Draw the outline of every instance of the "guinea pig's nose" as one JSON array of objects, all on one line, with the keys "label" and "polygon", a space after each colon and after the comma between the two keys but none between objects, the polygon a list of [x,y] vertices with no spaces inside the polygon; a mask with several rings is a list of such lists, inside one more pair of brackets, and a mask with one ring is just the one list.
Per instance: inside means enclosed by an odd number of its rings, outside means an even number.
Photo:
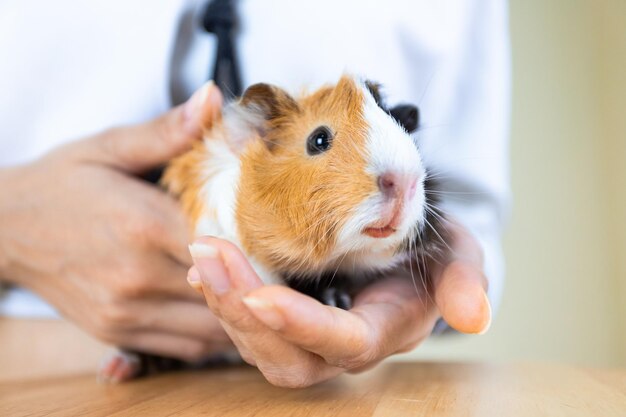
[{"label": "guinea pig's nose", "polygon": [[402,197],[410,199],[415,195],[418,177],[414,175],[403,175],[393,172],[386,172],[378,177],[377,181],[378,187],[384,196],[390,199]]},{"label": "guinea pig's nose", "polygon": [[381,192],[387,197],[393,197],[397,196],[397,187],[398,179],[396,174],[389,172],[383,174],[378,177],[378,186]]}]

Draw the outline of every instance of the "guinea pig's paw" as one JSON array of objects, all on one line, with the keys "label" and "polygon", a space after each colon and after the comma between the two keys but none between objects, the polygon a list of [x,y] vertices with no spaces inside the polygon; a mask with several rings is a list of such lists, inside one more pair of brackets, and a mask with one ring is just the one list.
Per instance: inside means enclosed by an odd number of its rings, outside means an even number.
[{"label": "guinea pig's paw", "polygon": [[97,378],[99,382],[109,384],[115,384],[131,380],[137,376],[141,371],[142,362],[139,353],[120,350],[117,350],[105,358],[104,359],[98,371]]},{"label": "guinea pig's paw", "polygon": [[345,310],[349,310],[352,306],[352,300],[350,295],[345,289],[333,287],[329,287],[322,290],[320,296],[320,301],[325,304],[329,306],[340,308]]}]

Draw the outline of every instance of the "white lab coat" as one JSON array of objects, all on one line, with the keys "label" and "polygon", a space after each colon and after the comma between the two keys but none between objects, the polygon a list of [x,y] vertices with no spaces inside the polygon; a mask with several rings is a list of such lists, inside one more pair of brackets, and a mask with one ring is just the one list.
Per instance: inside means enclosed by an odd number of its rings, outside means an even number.
[{"label": "white lab coat", "polygon": [[[445,199],[445,210],[457,218],[471,230],[483,245],[490,297],[497,303],[502,290],[503,272],[500,237],[509,195],[508,160],[507,156],[510,101],[510,74],[507,5],[504,0],[328,0],[306,1],[284,0],[239,0],[241,32],[237,41],[244,85],[263,81],[297,91],[302,87],[336,81],[344,71],[382,82],[390,103],[406,102],[419,104],[423,129],[418,134],[425,161],[443,177],[450,193]],[[208,78],[214,57],[215,38],[203,32],[198,23],[205,2],[201,0],[54,0],[10,0],[0,3],[0,167],[29,162],[57,146],[113,126],[145,121],[181,103]],[[0,314],[25,315],[44,315],[53,313],[44,303],[25,291],[11,290],[0,301]],[[0,199],[9,197],[0,190]]]}]

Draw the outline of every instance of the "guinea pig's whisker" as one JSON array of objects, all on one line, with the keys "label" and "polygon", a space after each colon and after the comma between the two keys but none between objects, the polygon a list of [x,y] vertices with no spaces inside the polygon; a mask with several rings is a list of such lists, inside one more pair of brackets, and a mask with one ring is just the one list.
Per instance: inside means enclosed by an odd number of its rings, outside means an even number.
[{"label": "guinea pig's whisker", "polygon": [[445,240],[439,233],[433,225],[426,219],[425,220],[426,224],[428,225],[435,234],[447,248],[451,253],[455,253],[455,252],[448,244]]},{"label": "guinea pig's whisker", "polygon": [[433,202],[433,200],[427,198],[425,202],[424,203],[425,207],[427,207],[440,213],[445,215],[449,214],[441,207],[436,203],[438,202]]},{"label": "guinea pig's whisker", "polygon": [[444,171],[440,170],[434,171],[436,170],[429,169],[426,176],[426,179],[444,179],[453,178],[453,176],[451,175],[447,175],[452,171],[451,169]]},{"label": "guinea pig's whisker", "polygon": [[424,206],[425,211],[429,214],[433,216],[433,218],[439,221],[439,223],[443,225],[444,220],[447,224],[448,223],[450,222],[437,212],[437,210],[441,210],[439,209],[427,202],[426,202]]},{"label": "guinea pig's whisker", "polygon": [[337,227],[337,223],[335,222],[334,222],[324,231],[322,235],[315,244],[310,249],[305,258],[301,260],[301,266],[305,264],[307,257],[308,259],[311,255],[323,240],[325,240],[326,236],[331,232]]},{"label": "guinea pig's whisker", "polygon": [[[298,241],[309,231],[313,228],[321,224],[328,219],[328,216],[323,216],[315,222],[307,227],[296,236],[295,235],[294,241]],[[310,249],[306,256],[300,259],[290,260],[296,263],[299,269],[306,265],[307,258],[312,254],[315,246]]]},{"label": "guinea pig's whisker", "polygon": [[[324,240],[326,234],[329,233],[330,229],[326,230],[316,243],[309,248],[305,257],[299,261],[300,266],[304,266],[306,263],[308,258],[312,255],[319,244],[320,242]],[[299,236],[295,239],[298,240],[306,233],[307,233],[307,230],[306,230],[299,234]],[[312,227],[307,228],[311,230]]]},{"label": "guinea pig's whisker", "polygon": [[462,192],[439,190],[425,190],[426,195],[427,194],[442,195],[488,195],[488,193],[486,192]]},{"label": "guinea pig's whisker", "polygon": [[456,126],[453,124],[441,124],[437,125],[433,125],[419,126],[417,130],[417,133],[420,133],[426,130],[430,130],[440,128],[450,128]]},{"label": "guinea pig's whisker", "polygon": [[348,253],[352,252],[356,246],[356,244],[354,244],[350,249],[350,250],[345,252],[338,263],[332,276],[328,284],[328,287],[329,289],[340,267]]},{"label": "guinea pig's whisker", "polygon": [[464,162],[469,161],[473,163],[475,161],[490,161],[494,159],[494,156],[484,155],[475,155],[473,156],[469,156],[458,158],[448,159],[439,163],[440,166],[436,169],[431,166],[428,167],[426,175],[426,179],[439,178],[449,178],[459,181],[459,165]]},{"label": "guinea pig's whisker", "polygon": [[420,97],[417,103],[419,107],[421,105],[424,98],[429,90],[429,88],[434,78],[437,73],[437,69],[434,69],[428,80]]},{"label": "guinea pig's whisker", "polygon": [[[356,264],[357,256],[353,256],[353,264],[352,275],[356,275],[357,273]],[[366,249],[367,248],[363,247],[356,253],[360,253],[361,255],[365,254]]]},{"label": "guinea pig's whisker", "polygon": [[438,220],[441,225],[445,227],[447,224],[451,224],[451,221],[446,218],[437,212],[437,210],[442,211],[443,213],[443,209],[437,208],[428,203],[426,203],[424,209],[428,212],[434,216],[434,218]]},{"label": "guinea pig's whisker", "polygon": [[451,161],[447,161],[447,164],[441,164],[445,166],[440,166],[436,168],[429,166],[427,170],[427,177],[432,177],[433,175],[440,176],[443,174],[453,173],[457,171],[457,166],[450,166],[452,161],[453,162],[457,162],[461,161],[459,158],[459,160]]},{"label": "guinea pig's whisker", "polygon": [[[417,236],[419,242],[422,249],[420,253],[417,247],[417,243],[414,243],[416,264],[418,269],[420,280],[421,283],[427,298],[431,298],[432,299],[429,293],[427,283],[428,275],[427,265],[424,257],[425,251],[423,244],[420,233]],[[424,308],[427,307],[423,299],[422,301],[421,295],[418,290],[419,298]]]},{"label": "guinea pig's whisker", "polygon": [[452,218],[452,216],[440,207],[435,207],[428,203],[426,203],[425,208],[427,212],[432,214],[437,221],[445,228],[449,225],[453,224],[451,220],[448,217]]},{"label": "guinea pig's whisker", "polygon": [[420,299],[424,308],[426,308],[429,301],[432,302],[433,300],[431,292],[429,288],[428,282],[432,279],[429,275],[428,266],[423,251],[418,257],[418,266],[420,274],[420,282],[423,289],[424,299],[421,298],[421,292],[420,295]]},{"label": "guinea pig's whisker", "polygon": [[290,209],[292,208],[306,206],[318,203],[324,200],[320,198],[321,199],[314,200],[310,200],[304,203],[298,204],[294,204],[282,207],[280,208],[286,209]]},{"label": "guinea pig's whisker", "polygon": [[439,181],[452,179],[452,176],[450,175],[445,174],[441,173],[435,173],[429,172],[426,177],[425,180],[426,181],[432,180]]},{"label": "guinea pig's whisker", "polygon": [[423,125],[419,126],[414,134],[417,144],[418,151],[419,150],[429,144],[428,154],[435,155],[444,155],[448,152],[444,151],[450,147],[450,141],[441,141],[441,135],[432,133],[430,134],[426,134],[433,129],[440,129],[444,131],[447,129],[451,130],[455,129],[459,130],[458,124],[448,123],[435,123],[428,125]]},{"label": "guinea pig's whisker", "polygon": [[300,238],[307,232],[311,229],[318,226],[327,220],[331,217],[330,213],[318,219],[310,225],[306,227],[303,231],[296,236],[296,240]]},{"label": "guinea pig's whisker", "polygon": [[415,242],[412,238],[409,242],[409,258],[410,256],[409,263],[409,268],[412,281],[414,287],[417,294],[419,298],[419,290],[418,290],[416,281],[415,276],[413,270],[413,261],[411,258],[412,246],[416,245],[415,244]]},{"label": "guinea pig's whisker", "polygon": [[452,194],[438,193],[427,193],[426,192],[427,196],[441,198],[445,198],[450,201],[454,201],[464,203],[470,203],[475,200],[473,199],[468,195],[463,195],[462,193],[458,194],[450,193]]},{"label": "guinea pig's whisker", "polygon": [[432,277],[430,275],[426,250],[423,241],[420,237],[420,244],[422,248],[420,259],[420,264],[423,269],[422,278],[422,284],[428,298],[432,302],[434,302],[430,290],[429,282],[432,281]]},{"label": "guinea pig's whisker", "polygon": [[[325,221],[330,217],[330,213],[326,214],[326,215],[319,218],[314,222],[308,226],[300,233],[296,237],[297,240],[304,235],[308,231],[312,228],[320,224]],[[283,208],[287,210],[297,207],[312,205],[324,201],[321,198],[316,200],[310,200],[304,203],[300,204],[293,204]]]}]

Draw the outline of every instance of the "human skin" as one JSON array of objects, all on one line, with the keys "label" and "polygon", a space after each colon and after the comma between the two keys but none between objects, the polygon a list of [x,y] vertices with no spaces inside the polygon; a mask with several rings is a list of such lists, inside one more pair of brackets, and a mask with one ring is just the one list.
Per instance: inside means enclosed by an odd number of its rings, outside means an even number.
[{"label": "human skin", "polygon": [[201,126],[205,126],[221,112],[222,96],[214,85],[208,83],[186,103],[148,122],[132,126],[114,128],[56,149],[30,164],[0,169],[0,278],[5,282],[30,289],[54,306],[61,314],[104,342],[130,349],[193,361],[231,345],[219,323],[199,295],[189,288],[184,280],[191,262],[187,247],[190,238],[187,223],[176,201],[159,188],[140,179],[138,175],[160,165],[189,148],[192,142],[202,137]]},{"label": "human skin", "polygon": [[459,224],[451,224],[451,250],[447,262],[440,266],[432,265],[430,271],[433,284],[431,294],[417,292],[407,270],[397,270],[385,279],[369,286],[355,298],[353,308],[349,311],[323,305],[311,298],[284,286],[265,286],[237,247],[226,241],[209,237],[200,238],[191,247],[195,265],[190,270],[187,278],[191,286],[203,294],[210,309],[219,319],[246,362],[257,367],[269,382],[278,386],[295,388],[309,386],[348,371],[356,372],[368,369],[390,355],[411,350],[430,335],[438,318],[442,316],[451,327],[462,333],[483,333],[488,330],[491,320],[491,308],[486,294],[487,282],[482,269],[483,260],[481,250],[475,239]]}]

